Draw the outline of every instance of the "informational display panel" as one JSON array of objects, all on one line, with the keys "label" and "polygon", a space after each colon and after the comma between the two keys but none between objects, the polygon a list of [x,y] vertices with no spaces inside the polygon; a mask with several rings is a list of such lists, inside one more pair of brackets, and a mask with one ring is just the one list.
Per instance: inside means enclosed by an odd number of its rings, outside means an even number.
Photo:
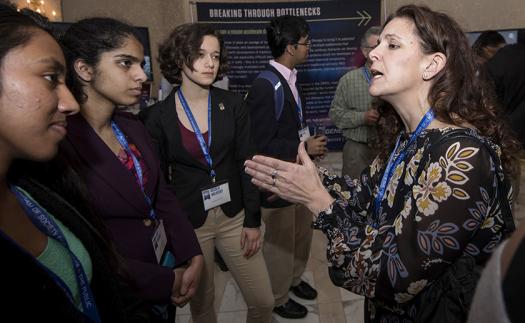
[{"label": "informational display panel", "polygon": [[229,89],[243,94],[248,91],[253,80],[267,65],[272,56],[267,44],[265,27],[273,17],[285,15],[303,16],[310,25],[310,38],[312,42],[307,63],[297,67],[298,71],[298,81],[306,98],[306,115],[308,124],[313,129],[322,127],[329,138],[328,149],[333,150],[341,150],[343,143],[341,132],[329,121],[328,112],[339,78],[352,68],[361,66],[364,62],[359,46],[361,37],[367,29],[380,23],[380,0],[354,0],[346,1],[285,2],[281,3],[197,3],[197,21],[213,24],[223,34],[228,54],[230,70],[227,76],[229,80]]}]

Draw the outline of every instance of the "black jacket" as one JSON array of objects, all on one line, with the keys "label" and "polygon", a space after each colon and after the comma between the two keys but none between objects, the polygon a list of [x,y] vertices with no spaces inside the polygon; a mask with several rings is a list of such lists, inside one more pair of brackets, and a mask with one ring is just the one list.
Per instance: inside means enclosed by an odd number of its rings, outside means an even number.
[{"label": "black jacket", "polygon": [[[231,198],[231,202],[221,205],[221,209],[229,217],[233,217],[244,208],[245,212],[244,227],[260,227],[260,206],[258,189],[251,183],[251,179],[244,171],[244,160],[251,158],[255,151],[255,147],[251,140],[249,125],[249,115],[242,105],[242,97],[231,92],[211,87],[211,119],[212,139],[210,150],[217,181],[228,180]],[[161,160],[161,165],[167,180],[173,187],[194,228],[198,228],[204,224],[207,214],[203,205],[201,189],[211,184],[210,167],[191,156],[184,147],[182,143],[177,112],[175,106],[175,96],[178,89],[176,87],[166,99],[142,111],[140,116],[152,138],[157,149]]]},{"label": "black jacket", "polygon": [[[82,243],[89,253],[92,263],[93,272],[91,287],[102,322],[147,322],[149,318],[138,309],[142,306],[135,297],[128,285],[117,274],[111,260],[107,257],[109,245],[97,229],[57,194],[51,191],[47,187],[30,180],[22,180],[16,184],[25,190],[49,212],[71,230]],[[33,256],[14,245],[12,241],[0,234],[0,253],[3,259],[0,274],[1,297],[0,305],[3,317],[11,317],[20,322],[89,322],[68,299],[63,291],[37,263]]]},{"label": "black jacket", "polygon": [[[250,114],[253,139],[257,147],[257,153],[273,157],[283,160],[295,162],[300,141],[298,131],[302,128],[297,111],[297,105],[290,88],[287,82],[284,78],[273,66],[270,65],[266,68],[278,75],[284,90],[284,103],[282,113],[280,118],[276,121],[275,110],[274,89],[269,81],[265,79],[255,79],[248,93],[244,103]],[[262,206],[270,208],[281,207],[287,206],[292,204],[281,199],[271,202],[267,202],[268,193],[262,193],[261,198],[261,202]],[[299,88],[298,89],[303,108],[303,115],[305,120],[305,101]]]}]

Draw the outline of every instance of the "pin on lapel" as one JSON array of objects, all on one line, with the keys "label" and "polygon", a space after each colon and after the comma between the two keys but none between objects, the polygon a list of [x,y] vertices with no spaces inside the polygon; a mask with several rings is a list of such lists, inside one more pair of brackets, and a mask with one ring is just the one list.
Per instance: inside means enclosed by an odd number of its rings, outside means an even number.
[{"label": "pin on lapel", "polygon": [[221,103],[223,102],[219,103],[219,107],[220,111],[224,111],[225,109],[225,107],[223,103]]}]

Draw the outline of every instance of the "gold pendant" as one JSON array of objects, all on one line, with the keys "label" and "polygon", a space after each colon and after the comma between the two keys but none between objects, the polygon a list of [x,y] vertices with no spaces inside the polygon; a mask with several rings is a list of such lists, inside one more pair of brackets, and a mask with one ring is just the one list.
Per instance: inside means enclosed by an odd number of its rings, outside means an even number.
[{"label": "gold pendant", "polygon": [[143,220],[144,224],[146,227],[150,227],[152,223],[152,220],[148,218],[147,218]]},{"label": "gold pendant", "polygon": [[223,102],[219,103],[219,107],[220,111],[224,111],[225,109],[225,107],[223,103],[221,103]]}]

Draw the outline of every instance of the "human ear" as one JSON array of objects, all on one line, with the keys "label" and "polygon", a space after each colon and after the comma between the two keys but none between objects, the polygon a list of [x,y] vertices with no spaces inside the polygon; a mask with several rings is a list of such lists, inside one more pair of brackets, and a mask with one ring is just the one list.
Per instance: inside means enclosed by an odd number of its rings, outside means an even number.
[{"label": "human ear", "polygon": [[74,63],[73,65],[75,72],[80,79],[85,82],[88,83],[92,81],[94,72],[93,68],[89,65],[82,59],[77,59]]},{"label": "human ear", "polygon": [[288,44],[286,48],[286,51],[292,56],[294,56],[295,52],[296,48],[297,50],[297,45]]},{"label": "human ear", "polygon": [[422,76],[423,80],[428,81],[435,77],[440,71],[444,69],[447,61],[447,57],[443,53],[437,52],[427,56],[426,62]]}]

